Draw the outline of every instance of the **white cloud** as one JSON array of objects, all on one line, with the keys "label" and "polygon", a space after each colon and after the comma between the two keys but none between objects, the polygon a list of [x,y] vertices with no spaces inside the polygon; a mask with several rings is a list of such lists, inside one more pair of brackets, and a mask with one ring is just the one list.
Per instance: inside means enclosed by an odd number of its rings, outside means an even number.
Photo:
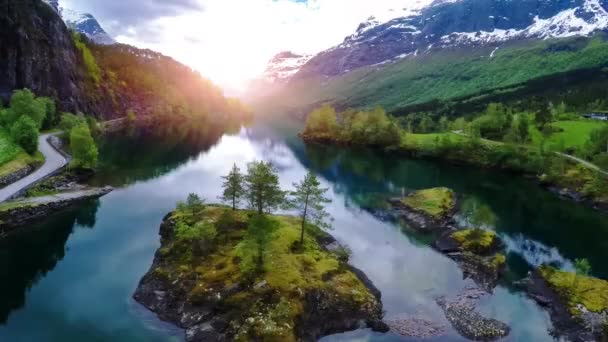
[{"label": "white cloud", "polygon": [[[280,51],[287,50],[303,53],[314,53],[338,44],[348,35],[352,34],[360,23],[371,15],[396,16],[390,9],[397,10],[430,2],[431,0],[312,0],[306,2],[296,2],[288,0],[199,0],[200,9],[185,11],[179,14],[151,19],[137,27],[126,27],[109,16],[98,19],[118,41],[160,51],[196,69],[226,89],[242,89],[248,80],[261,74],[270,58]],[[65,0],[65,6],[84,11],[92,10],[92,6],[87,6],[87,1]]]}]

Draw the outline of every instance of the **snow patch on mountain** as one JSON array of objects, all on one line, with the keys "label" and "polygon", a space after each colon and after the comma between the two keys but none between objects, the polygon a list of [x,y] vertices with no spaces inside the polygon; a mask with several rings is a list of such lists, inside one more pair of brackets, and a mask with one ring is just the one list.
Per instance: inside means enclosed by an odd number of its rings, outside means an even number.
[{"label": "snow patch on mountain", "polygon": [[57,12],[58,12],[68,27],[87,36],[91,40],[99,44],[109,45],[117,42],[106,33],[94,16],[88,13],[82,13],[69,9],[60,6],[58,0],[43,0],[48,4]]},{"label": "snow patch on mountain", "polygon": [[298,72],[302,65],[306,64],[313,56],[311,55],[304,55],[296,54],[290,51],[285,51],[278,54],[271,59],[263,75],[265,80],[271,83],[283,83],[296,73]]},{"label": "snow patch on mountain", "polygon": [[496,29],[492,31],[464,32],[456,32],[441,37],[441,41],[444,46],[451,45],[499,43],[514,39],[531,38],[549,39],[552,38],[563,38],[575,36],[589,36],[598,31],[608,28],[608,12],[600,5],[599,0],[585,0],[582,6],[571,8],[560,12],[554,16],[546,19],[541,19],[538,15],[534,17],[534,22],[526,28],[521,30],[513,29],[506,30]]}]

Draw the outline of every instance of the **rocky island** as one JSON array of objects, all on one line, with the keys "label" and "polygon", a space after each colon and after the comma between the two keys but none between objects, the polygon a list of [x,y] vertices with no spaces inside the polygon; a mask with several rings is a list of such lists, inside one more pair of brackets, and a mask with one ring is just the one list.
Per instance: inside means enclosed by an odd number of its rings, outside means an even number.
[{"label": "rocky island", "polygon": [[572,341],[608,341],[608,281],[584,275],[559,270],[545,264],[534,271],[522,282],[530,297],[542,306],[547,308],[553,322],[556,335],[563,336]]},{"label": "rocky island", "polygon": [[481,287],[490,292],[496,285],[504,269],[506,258],[503,253],[504,245],[495,232],[477,227],[462,229],[456,227],[454,216],[458,210],[458,203],[456,194],[450,189],[444,188],[431,188],[412,192],[404,197],[390,200],[390,214],[397,219],[405,220],[414,230],[433,236],[433,247],[457,262],[466,276],[471,278]]},{"label": "rocky island", "polygon": [[439,297],[435,300],[444,312],[447,319],[462,336],[475,340],[490,341],[502,338],[508,335],[510,331],[509,326],[502,322],[484,317],[476,310],[476,303],[484,296],[492,292],[505,268],[506,258],[503,253],[504,245],[495,232],[477,227],[461,229],[457,227],[454,216],[458,211],[458,202],[456,194],[449,188],[433,188],[415,191],[403,197],[389,200],[389,215],[398,220],[404,220],[414,229],[420,233],[427,234],[433,238],[433,247],[458,263],[465,277],[471,278],[477,286],[467,288],[454,298]]},{"label": "rocky island", "polygon": [[[206,206],[193,210],[178,206],[177,210],[167,215],[160,228],[161,246],[148,273],[143,277],[134,295],[135,300],[154,312],[162,319],[186,329],[186,341],[262,340],[269,341],[313,341],[326,335],[367,327],[380,331],[387,331],[388,327],[382,322],[382,306],[379,292],[362,272],[347,264],[348,254],[332,237],[316,228],[307,229],[304,245],[299,245],[300,233],[298,219],[294,217],[256,214],[250,211],[241,211],[219,206]],[[258,225],[272,226],[271,236],[265,238],[251,236]],[[260,250],[261,240],[268,243]]]}]

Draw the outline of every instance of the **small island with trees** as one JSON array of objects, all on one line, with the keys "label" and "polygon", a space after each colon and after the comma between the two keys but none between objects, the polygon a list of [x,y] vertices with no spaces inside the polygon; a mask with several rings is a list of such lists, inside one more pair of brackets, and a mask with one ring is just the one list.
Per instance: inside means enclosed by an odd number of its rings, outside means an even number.
[{"label": "small island with trees", "polygon": [[[247,172],[243,175],[236,165],[224,179],[222,201],[228,205],[208,205],[197,194],[192,194],[164,219],[160,229],[161,246],[148,273],[143,277],[134,295],[137,301],[156,313],[160,318],[186,329],[186,341],[221,341],[225,340],[248,341],[254,340],[277,341],[315,340],[326,335],[352,330],[367,326],[378,331],[387,331],[388,327],[382,322],[383,314],[380,293],[363,273],[348,264],[349,251],[322,229],[329,228],[330,219],[324,209],[327,200],[316,176],[310,173],[289,192],[281,190],[277,173],[269,163],[253,162],[248,165]],[[273,214],[279,208],[297,210],[299,216],[288,216]],[[249,209],[238,209],[243,200]]]}]

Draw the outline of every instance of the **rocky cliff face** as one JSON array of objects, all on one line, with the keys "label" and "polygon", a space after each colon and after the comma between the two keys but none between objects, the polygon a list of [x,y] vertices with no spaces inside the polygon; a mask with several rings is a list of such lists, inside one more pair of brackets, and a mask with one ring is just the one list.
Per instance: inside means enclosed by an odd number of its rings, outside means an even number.
[{"label": "rocky cliff face", "polygon": [[388,63],[411,56],[422,54],[434,49],[456,46],[468,46],[473,47],[487,45],[499,47],[501,43],[513,40],[557,38],[575,36],[588,36],[598,31],[608,29],[608,0],[440,0],[411,14],[382,23],[373,17],[361,25],[354,34],[346,38],[343,43],[319,54],[302,67],[295,77],[302,77],[312,75],[336,76],[364,66]]},{"label": "rocky cliff face", "polygon": [[29,88],[37,94],[44,96],[50,96],[58,100],[58,105],[62,110],[77,111],[85,111],[89,109],[82,90],[77,86],[84,81],[84,77],[77,67],[81,64],[81,58],[75,47],[70,34],[66,26],[59,16],[51,7],[39,0],[0,0],[0,98],[6,102],[14,89]]}]

